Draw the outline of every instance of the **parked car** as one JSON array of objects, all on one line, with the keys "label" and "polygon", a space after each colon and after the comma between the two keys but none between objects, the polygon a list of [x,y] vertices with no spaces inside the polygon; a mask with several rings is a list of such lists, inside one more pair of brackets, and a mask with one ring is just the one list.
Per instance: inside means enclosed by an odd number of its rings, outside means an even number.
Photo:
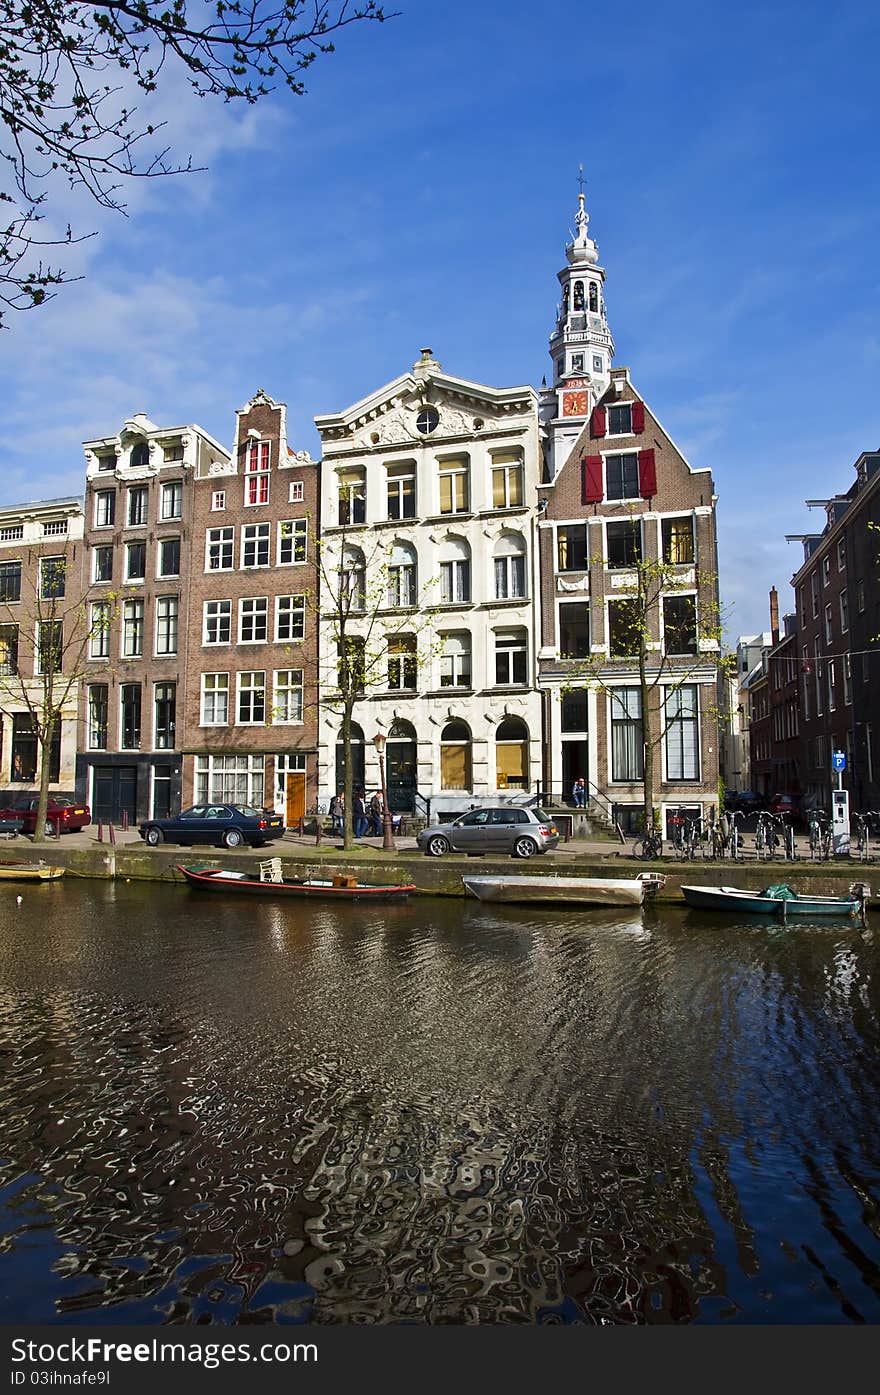
[{"label": "parked car", "polygon": [[23,830],[23,820],[20,818],[13,818],[0,815],[0,837],[9,839],[13,839]]},{"label": "parked car", "polygon": [[768,802],[768,810],[771,814],[785,816],[789,822],[798,825],[802,822],[801,801],[799,796],[782,793],[775,793]]},{"label": "parked car", "polygon": [[747,790],[745,791],[725,791],[724,802],[725,810],[730,813],[736,811],[740,811],[746,814],[750,814],[756,812],[764,807],[764,799],[753,791]]},{"label": "parked car", "polygon": [[254,848],[283,835],[284,819],[268,811],[245,805],[223,804],[203,804],[190,807],[174,817],[149,820],[139,825],[140,836],[150,846],[157,846],[165,841],[181,844],[206,843],[233,848],[249,843]]},{"label": "parked car", "polygon": [[464,852],[473,855],[495,852],[506,852],[516,857],[527,858],[556,847],[559,841],[559,832],[548,815],[541,808],[499,807],[472,810],[449,823],[432,825],[417,834],[416,844],[426,855],[438,857],[451,851]]},{"label": "parked car", "polygon": [[[51,796],[48,801],[44,831],[47,836],[76,831],[91,824],[90,806],[82,803],[78,804],[68,798]],[[23,832],[33,834],[36,829],[36,823],[39,801],[39,796],[23,796],[15,801],[9,808],[0,811],[0,819],[21,819]]]}]

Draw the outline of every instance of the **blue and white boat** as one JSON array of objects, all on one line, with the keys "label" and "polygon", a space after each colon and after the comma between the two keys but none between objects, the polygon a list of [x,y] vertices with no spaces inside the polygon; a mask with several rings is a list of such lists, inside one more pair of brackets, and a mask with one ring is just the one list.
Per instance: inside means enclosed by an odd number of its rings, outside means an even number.
[{"label": "blue and white boat", "polygon": [[792,916],[803,917],[859,916],[863,914],[866,898],[871,894],[870,889],[862,883],[854,883],[846,896],[828,896],[799,893],[786,884],[773,884],[760,892],[724,886],[682,886],[681,891],[688,905],[698,909],[774,916],[785,920]]}]

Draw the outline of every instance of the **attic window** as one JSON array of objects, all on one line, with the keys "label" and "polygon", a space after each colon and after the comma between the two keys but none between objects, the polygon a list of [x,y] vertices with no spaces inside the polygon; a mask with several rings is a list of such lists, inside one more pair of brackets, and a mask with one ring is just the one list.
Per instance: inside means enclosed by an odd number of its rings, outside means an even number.
[{"label": "attic window", "polygon": [[439,423],[439,413],[435,408],[429,406],[420,410],[416,420],[416,426],[418,431],[422,434],[430,434],[435,431]]}]

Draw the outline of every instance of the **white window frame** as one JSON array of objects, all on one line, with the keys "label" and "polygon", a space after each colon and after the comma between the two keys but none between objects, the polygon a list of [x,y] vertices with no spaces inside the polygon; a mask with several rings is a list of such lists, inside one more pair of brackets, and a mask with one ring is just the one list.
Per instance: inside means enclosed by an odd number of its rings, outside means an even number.
[{"label": "white window frame", "polygon": [[[664,685],[663,708],[663,742],[664,778],[667,783],[680,784],[697,784],[701,782],[702,763],[700,685],[696,684]],[[695,774],[690,774],[670,775],[670,728],[676,725],[675,718],[671,723],[667,715],[669,700],[676,695],[680,704],[683,693],[689,690],[694,696],[693,701],[694,711],[693,716],[687,718],[688,723],[692,723],[695,734]]]},{"label": "white window frame", "polygon": [[[276,558],[278,566],[291,566],[305,564],[308,559],[308,519],[290,519],[279,521],[277,528]],[[283,557],[284,548],[289,548],[290,552],[289,560]],[[302,556],[296,555],[301,548]],[[289,530],[285,535],[284,530]]]},{"label": "white window frame", "polygon": [[[153,683],[152,711],[153,716],[152,731],[152,750],[170,751],[176,749],[176,739],[177,717],[176,709],[177,701],[177,681],[160,680]],[[174,740],[170,745],[158,746],[158,691],[163,688],[174,688]]]},{"label": "white window frame", "polygon": [[[607,405],[607,436],[617,439],[635,436],[632,426],[632,402],[627,402],[619,403],[615,402]],[[629,408],[629,429],[622,431],[613,431],[611,428],[611,414],[612,410],[621,410]]]},{"label": "white window frame", "polygon": [[[197,755],[195,761],[194,784],[194,804],[225,803],[247,804],[258,808],[262,806],[265,798],[265,759],[263,755]],[[237,788],[243,781],[246,791],[242,795]],[[215,783],[218,778],[221,782],[219,786]]]},{"label": "white window frame", "polygon": [[291,481],[289,485],[288,503],[304,502],[304,481]]},{"label": "white window frame", "polygon": [[[299,668],[273,671],[273,692],[272,721],[273,725],[303,725],[304,697],[303,670]],[[293,708],[291,710],[290,699],[294,697]],[[284,715],[280,715],[282,711],[282,703]],[[290,715],[293,709],[295,715]]]},{"label": "white window frame", "polygon": [[[179,577],[181,573],[182,547],[182,539],[177,534],[167,537],[161,537],[157,544],[156,575],[158,579],[174,577]],[[178,563],[177,570],[169,572],[163,569],[163,551],[166,545],[177,541],[178,547]]]},{"label": "white window frame", "polygon": [[[269,599],[266,595],[259,597],[244,597],[239,599],[238,608],[238,643],[242,645],[263,644],[268,643],[269,633]],[[245,636],[246,627],[251,631],[249,638]],[[256,632],[262,628],[262,636]],[[262,625],[258,624],[262,617]]]},{"label": "white window frame", "polygon": [[[270,565],[271,525],[268,521],[257,523],[241,525],[240,560],[240,570],[254,570],[266,568]],[[255,557],[259,555],[263,546],[265,550],[265,561],[247,562],[246,557],[249,547],[253,547]],[[248,537],[248,533],[252,533],[254,537]]]},{"label": "white window frame", "polygon": [[[499,456],[490,458],[490,506],[492,510],[522,508],[525,503],[523,462],[521,458],[511,459],[504,459]],[[503,503],[495,503],[495,491],[496,475],[501,476]],[[519,501],[511,500],[511,493],[519,493]],[[517,489],[512,491],[511,486],[512,479],[517,481]]]},{"label": "white window frame", "polygon": [[[275,617],[275,642],[282,643],[298,643],[303,641],[305,637],[305,595],[295,595],[276,596]],[[282,619],[286,616],[289,622],[287,626],[289,633],[283,633]],[[302,633],[296,634],[292,632],[298,627]]]},{"label": "white window frame", "polygon": [[226,490],[217,490],[212,492],[211,503],[211,511],[225,511],[226,507],[226,501],[227,495]]},{"label": "white window frame", "polygon": [[[90,659],[108,659],[111,653],[110,620],[112,608],[110,601],[99,601],[91,602],[90,611],[89,654]],[[100,627],[97,632],[95,628],[99,623]]]},{"label": "white window frame", "polygon": [[[271,441],[251,438],[246,445],[243,474],[244,484],[244,504],[245,508],[262,507],[269,505],[271,462]],[[265,497],[251,499],[247,496],[253,490],[258,496],[265,492]]]},{"label": "white window frame", "polygon": [[[94,517],[94,525],[95,529],[104,528],[110,529],[115,527],[116,489],[109,490],[97,490],[95,494]],[[112,517],[108,520],[104,517],[108,512],[112,513]]]},{"label": "white window frame", "polygon": [[[216,647],[232,644],[232,599],[219,598],[203,601],[203,616],[202,643],[203,647]],[[225,618],[227,633],[226,638],[209,638],[212,623],[219,635],[221,624]],[[213,614],[209,613],[209,607],[217,607]]]},{"label": "white window frame", "polygon": [[[473,637],[469,631],[464,630],[446,631],[439,636],[443,646],[438,656],[439,680],[439,689],[454,692],[462,690],[467,691],[473,689]],[[465,636],[468,640],[467,648],[445,653],[446,640]],[[444,683],[444,666],[447,660],[451,661],[449,665],[451,682]],[[467,658],[467,670],[465,675],[464,662]],[[459,681],[466,676],[466,682]]]},{"label": "white window frame", "polygon": [[[161,489],[160,512],[160,520],[164,522],[171,521],[177,521],[182,518],[183,506],[183,480],[165,482]],[[179,507],[173,512],[167,512],[168,500],[179,500]]]},{"label": "white window frame", "polygon": [[[126,528],[143,528],[147,526],[149,517],[149,487],[144,485],[128,487],[126,502]],[[143,517],[133,522],[131,517],[134,504],[136,500],[143,502]],[[138,508],[139,514],[142,509]]]},{"label": "white window frame", "polygon": [[[125,575],[124,579],[127,584],[142,584],[146,581],[147,561],[146,541],[134,541],[125,544]],[[144,561],[143,566],[143,574],[134,576],[131,574],[130,565],[131,553],[133,548],[142,548]]]},{"label": "white window frame", "polygon": [[145,603],[141,598],[129,598],[123,601],[122,614],[122,641],[121,658],[136,658],[143,657],[144,645]]},{"label": "white window frame", "polygon": [[[217,572],[230,571],[234,570],[235,548],[235,531],[234,526],[224,526],[206,530],[205,563],[205,572],[209,574]],[[219,548],[218,556],[221,564],[213,568],[210,563],[212,547]],[[228,564],[223,562],[228,548]]]},{"label": "white window frame", "polygon": [[[235,725],[246,726],[265,726],[267,719],[267,704],[266,675],[264,670],[242,670],[236,674],[236,696]],[[251,714],[254,710],[254,695],[262,692],[262,703],[263,715],[259,718],[242,716],[242,706],[247,694],[251,696],[248,698]],[[262,681],[245,681],[258,679]]]},{"label": "white window frame", "polygon": [[[177,655],[179,643],[180,599],[175,595],[157,596],[155,603],[155,656],[160,657],[169,657]],[[160,634],[164,625],[165,639],[169,647],[162,649],[160,645]]]},{"label": "white window frame", "polygon": [[[468,456],[457,456],[438,460],[436,473],[438,496],[438,515],[444,518],[465,516],[472,511],[470,476],[470,460]],[[451,478],[450,495],[453,507],[447,510],[443,509],[441,484],[444,477]],[[456,481],[464,478],[464,505],[460,508],[454,506],[457,492]]]},{"label": "white window frame", "polygon": [[[507,688],[514,687],[518,688],[527,687],[529,678],[528,663],[528,631],[524,626],[508,629],[500,629],[493,633],[493,661],[492,686]],[[513,676],[514,656],[520,653],[523,655],[525,672],[523,680],[518,680]],[[508,663],[508,677],[504,681],[498,678],[498,660],[502,655],[506,656]]]},{"label": "white window frame", "polygon": [[[603,500],[612,504],[636,501],[640,499],[638,465],[638,451],[629,450],[602,453],[603,465],[604,489]],[[608,486],[608,470],[609,462],[631,456],[635,458],[636,466],[635,493],[611,497]]]},{"label": "white window frame", "polygon": [[[228,672],[213,672],[201,674],[200,701],[200,725],[204,727],[227,727],[229,723],[230,676]],[[225,714],[221,720],[217,720],[218,698],[224,698]],[[214,714],[209,721],[207,714],[209,698]],[[208,680],[225,680],[225,682],[217,682]]]},{"label": "white window frame", "polygon": [[[97,585],[112,585],[113,575],[114,550],[112,544],[106,543],[100,543],[93,546],[91,550],[92,554],[91,574],[92,584]],[[99,580],[97,576],[97,554],[102,549],[110,552],[110,576],[105,580]]]}]

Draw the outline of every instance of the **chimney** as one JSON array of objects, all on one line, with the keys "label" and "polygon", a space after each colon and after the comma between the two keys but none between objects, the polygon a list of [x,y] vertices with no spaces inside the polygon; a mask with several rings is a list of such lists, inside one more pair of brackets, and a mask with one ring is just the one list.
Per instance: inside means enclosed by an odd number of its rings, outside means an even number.
[{"label": "chimney", "polygon": [[774,585],[771,589],[769,594],[770,610],[770,618],[772,641],[774,648],[779,642],[780,637],[779,624],[779,615],[778,592]]}]

